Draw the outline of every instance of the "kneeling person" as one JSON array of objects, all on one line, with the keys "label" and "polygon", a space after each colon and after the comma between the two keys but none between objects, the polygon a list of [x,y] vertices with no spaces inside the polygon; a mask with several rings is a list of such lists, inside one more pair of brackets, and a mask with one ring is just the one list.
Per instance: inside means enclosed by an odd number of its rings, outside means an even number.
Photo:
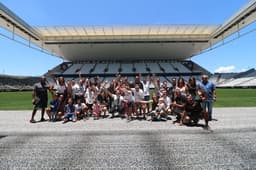
[{"label": "kneeling person", "polygon": [[57,94],[53,94],[53,99],[54,100],[50,101],[50,107],[46,109],[46,113],[47,113],[49,117],[49,121],[56,121],[57,117],[58,112],[57,114],[57,112],[60,105],[60,100],[59,102]]},{"label": "kneeling person", "polygon": [[205,126],[208,126],[208,114],[207,112],[203,112],[203,109],[201,105],[200,100],[195,100],[195,102],[190,94],[188,97],[187,95],[187,100],[185,104],[184,118],[185,118],[186,123],[190,123],[197,124],[199,120],[200,119],[204,118],[205,120]]},{"label": "kneeling person", "polygon": [[87,107],[85,103],[82,103],[80,98],[77,99],[77,104],[75,104],[75,112],[77,119],[83,119],[85,116],[85,112],[87,109]]},{"label": "kneeling person", "polygon": [[165,121],[167,120],[166,117],[166,105],[164,101],[164,98],[159,98],[158,103],[154,111],[151,112],[151,120],[155,121],[159,121],[161,120]]},{"label": "kneeling person", "polygon": [[65,109],[64,122],[62,123],[65,123],[69,121],[71,117],[71,120],[74,122],[76,122],[75,105],[74,107],[72,98],[70,98],[68,99],[68,103],[69,104],[65,105]]}]

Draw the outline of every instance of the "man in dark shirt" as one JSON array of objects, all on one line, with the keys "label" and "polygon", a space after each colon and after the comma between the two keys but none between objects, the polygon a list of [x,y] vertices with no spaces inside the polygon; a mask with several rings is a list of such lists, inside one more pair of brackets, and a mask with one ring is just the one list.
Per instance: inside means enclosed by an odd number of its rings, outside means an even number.
[{"label": "man in dark shirt", "polygon": [[188,123],[192,123],[193,121],[193,124],[197,124],[199,120],[200,119],[204,118],[205,122],[205,127],[208,127],[208,113],[203,111],[203,109],[201,105],[202,100],[201,99],[193,100],[193,99],[192,95],[188,95],[187,98],[187,100],[185,104],[185,109],[184,116]]},{"label": "man in dark shirt", "polygon": [[40,82],[35,84],[34,87],[34,89],[32,95],[32,102],[34,106],[32,113],[31,120],[30,118],[30,123],[36,123],[36,120],[35,122],[34,117],[38,109],[41,109],[41,121],[45,121],[44,116],[46,106],[47,108],[48,98],[48,92],[47,94],[48,84],[46,82],[46,78],[43,76],[40,81]]}]

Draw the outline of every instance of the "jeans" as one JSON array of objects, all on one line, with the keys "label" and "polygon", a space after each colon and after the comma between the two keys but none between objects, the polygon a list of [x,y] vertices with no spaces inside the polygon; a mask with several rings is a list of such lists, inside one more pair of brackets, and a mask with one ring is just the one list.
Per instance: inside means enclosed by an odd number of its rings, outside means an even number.
[{"label": "jeans", "polygon": [[214,101],[208,100],[202,102],[202,107],[204,112],[208,111],[209,120],[213,119],[212,118],[212,114],[213,102]]},{"label": "jeans", "polygon": [[66,113],[64,117],[65,119],[69,119],[71,116],[72,120],[74,120],[76,119],[76,117],[75,113]]}]

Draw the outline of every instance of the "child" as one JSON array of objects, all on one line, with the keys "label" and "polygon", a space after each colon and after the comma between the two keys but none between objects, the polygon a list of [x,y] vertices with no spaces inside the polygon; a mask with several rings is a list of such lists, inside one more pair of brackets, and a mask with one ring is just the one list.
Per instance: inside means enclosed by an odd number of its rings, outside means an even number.
[{"label": "child", "polygon": [[53,95],[53,99],[54,100],[50,101],[50,108],[47,108],[46,111],[49,117],[49,121],[56,121],[57,111],[59,107],[60,103],[58,99],[58,98],[57,94],[55,94]]},{"label": "child", "polygon": [[81,119],[85,117],[85,110],[87,109],[87,105],[86,107],[85,103],[82,103],[80,98],[77,98],[77,104],[75,104],[75,111],[77,119]]},{"label": "child", "polygon": [[161,97],[160,99],[159,97],[158,103],[154,111],[152,111],[151,115],[152,119],[151,120],[159,121],[163,120],[164,121],[168,120],[165,118],[166,110],[166,106],[164,100],[165,99]]},{"label": "child", "polygon": [[74,107],[72,98],[70,98],[68,99],[68,103],[65,107],[65,111],[64,120],[63,124],[64,123],[68,122],[70,118],[72,118],[70,119],[74,122],[76,122],[75,105]]}]

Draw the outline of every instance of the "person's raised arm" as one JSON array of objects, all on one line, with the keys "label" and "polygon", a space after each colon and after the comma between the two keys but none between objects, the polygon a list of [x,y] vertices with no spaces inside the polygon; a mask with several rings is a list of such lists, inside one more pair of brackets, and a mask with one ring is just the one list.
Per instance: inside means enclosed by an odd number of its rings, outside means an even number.
[{"label": "person's raised arm", "polygon": [[57,80],[52,71],[50,70],[48,71],[50,76],[55,84],[57,84]]}]

